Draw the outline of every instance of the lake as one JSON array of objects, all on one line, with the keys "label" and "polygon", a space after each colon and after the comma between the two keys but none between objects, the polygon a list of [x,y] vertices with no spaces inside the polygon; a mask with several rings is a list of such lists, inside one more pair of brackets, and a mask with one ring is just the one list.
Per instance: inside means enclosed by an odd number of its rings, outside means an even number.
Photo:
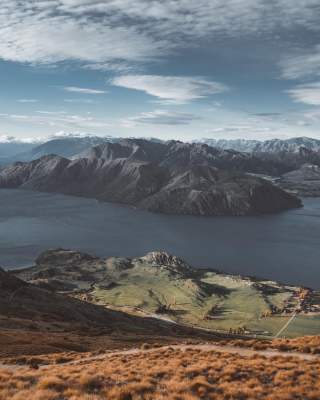
[{"label": "lake", "polygon": [[76,249],[100,256],[141,256],[152,250],[163,250],[181,257],[194,266],[218,269],[226,272],[263,277],[288,283],[299,284],[320,288],[320,199],[304,199],[305,208],[273,215],[253,217],[209,217],[171,216],[151,213],[120,205],[99,202],[95,200],[55,194],[39,193],[29,191],[0,189],[0,265],[7,269],[32,265],[36,257],[45,249],[59,247]]}]

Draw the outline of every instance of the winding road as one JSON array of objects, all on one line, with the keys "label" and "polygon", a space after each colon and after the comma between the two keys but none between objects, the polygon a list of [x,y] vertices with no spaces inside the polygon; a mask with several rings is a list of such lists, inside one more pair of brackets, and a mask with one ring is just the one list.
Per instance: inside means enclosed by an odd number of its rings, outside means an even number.
[{"label": "winding road", "polygon": [[294,312],[293,314],[286,323],[279,331],[274,337],[275,339],[279,337],[283,331],[287,328],[292,321],[293,321],[297,314],[297,312]]}]

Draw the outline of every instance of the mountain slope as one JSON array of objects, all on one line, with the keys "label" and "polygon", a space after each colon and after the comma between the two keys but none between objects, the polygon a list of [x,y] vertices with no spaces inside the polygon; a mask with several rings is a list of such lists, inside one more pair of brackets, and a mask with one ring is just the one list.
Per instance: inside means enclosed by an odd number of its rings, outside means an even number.
[{"label": "mountain slope", "polygon": [[278,183],[283,188],[304,197],[320,197],[320,168],[318,165],[310,164],[304,164],[299,168],[283,175],[282,176]]},{"label": "mountain slope", "polygon": [[50,286],[34,279],[34,284],[23,281],[11,274],[0,269],[0,357],[56,353],[68,351],[85,352],[83,351],[130,347],[143,343],[160,341],[166,343],[195,338],[206,340],[217,336],[206,332],[170,323],[164,320],[130,314],[68,296],[66,292],[56,291]]},{"label": "mountain slope", "polygon": [[27,321],[53,323],[51,322],[60,323],[64,326],[73,325],[73,329],[78,326],[87,327],[94,326],[99,327],[126,324],[130,325],[130,317],[125,314],[114,312],[92,304],[87,303],[61,295],[53,293],[52,292],[21,280],[10,273],[0,269],[0,313],[1,319],[5,316],[20,322]]},{"label": "mountain slope", "polygon": [[106,353],[98,356],[88,356],[74,362],[67,362],[60,365],[47,365],[37,370],[19,369],[15,372],[2,369],[1,375],[0,399],[30,399],[53,400],[59,399],[74,400],[102,399],[107,400],[148,400],[179,400],[272,400],[318,400],[320,396],[319,382],[320,376],[320,357],[313,355],[266,351],[258,351],[236,347],[205,344],[197,345],[180,345]]},{"label": "mountain slope", "polygon": [[49,140],[39,145],[34,147],[28,151],[16,153],[11,159],[13,161],[29,161],[34,160],[47,155],[53,154],[58,155],[62,157],[70,158],[92,147],[106,142],[112,139],[108,137],[97,137],[93,136],[79,137],[71,137],[63,137]]},{"label": "mountain slope", "polygon": [[100,200],[119,202],[132,205],[152,211],[176,214],[209,215],[248,215],[277,212],[302,205],[300,200],[262,179],[235,171],[247,164],[247,156],[240,153],[220,151],[206,145],[188,144],[178,142],[158,143],[145,140],[124,140],[118,143],[108,143],[93,147],[79,158],[73,160],[51,155],[26,163],[19,162],[0,171],[0,188],[20,188],[76,195],[96,198]]},{"label": "mountain slope", "polygon": [[14,138],[8,138],[6,137],[1,139],[1,136],[0,139],[0,165],[2,164],[6,164],[18,159],[14,157],[18,154],[27,152],[32,151],[32,149],[38,146],[38,142],[24,142]]}]

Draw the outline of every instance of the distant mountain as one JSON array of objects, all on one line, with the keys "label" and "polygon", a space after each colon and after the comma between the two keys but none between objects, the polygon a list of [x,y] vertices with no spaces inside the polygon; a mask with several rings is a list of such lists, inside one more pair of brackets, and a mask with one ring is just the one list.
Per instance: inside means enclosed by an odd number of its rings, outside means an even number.
[{"label": "distant mountain", "polygon": [[320,197],[320,168],[318,165],[310,164],[305,164],[296,170],[287,173],[282,176],[278,184],[283,188],[301,196],[306,197]]},{"label": "distant mountain", "polygon": [[28,151],[21,153],[16,154],[12,159],[14,161],[31,161],[46,155],[53,154],[58,155],[62,157],[71,158],[93,146],[95,146],[106,142],[114,140],[114,138],[108,137],[98,137],[92,136],[78,137],[66,136],[52,139],[32,148]]},{"label": "distant mountain", "polygon": [[301,148],[317,152],[320,151],[320,140],[312,138],[304,137],[296,137],[298,138],[282,139],[275,139],[263,141],[242,139],[206,139],[202,139],[198,142],[207,144],[211,146],[223,149],[232,149],[238,151],[244,152],[261,153],[276,153],[283,152],[298,153]]},{"label": "distant mountain", "polygon": [[27,163],[19,162],[2,170],[0,174],[0,188],[19,188],[76,195],[129,204],[151,211],[172,214],[213,215],[247,215],[276,212],[302,205],[300,200],[275,186],[268,181],[241,172],[252,165],[252,169],[259,170],[265,163],[245,154],[215,149],[203,144],[190,144],[173,141],[162,143],[138,139],[131,139],[113,143],[104,143],[90,149],[79,158],[72,160],[54,155],[49,155]]},{"label": "distant mountain", "polygon": [[33,141],[29,142],[21,141],[15,138],[11,137],[0,137],[0,164],[4,164],[9,162],[14,158],[16,154],[23,153],[31,150],[39,144],[40,143],[36,141],[32,142]]}]

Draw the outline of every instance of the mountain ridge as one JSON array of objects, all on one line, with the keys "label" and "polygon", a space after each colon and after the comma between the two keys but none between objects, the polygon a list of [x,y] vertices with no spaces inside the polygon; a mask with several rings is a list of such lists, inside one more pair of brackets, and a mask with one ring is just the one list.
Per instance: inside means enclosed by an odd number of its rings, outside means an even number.
[{"label": "mountain ridge", "polygon": [[282,152],[284,151],[293,153],[297,153],[301,147],[317,152],[320,151],[320,139],[311,138],[307,137],[295,137],[287,139],[273,139],[265,140],[243,139],[223,139],[203,138],[196,142],[205,143],[214,147],[225,149],[231,149],[239,151],[257,153],[269,153]]},{"label": "mountain ridge", "polygon": [[251,215],[276,212],[301,206],[300,200],[262,179],[240,172],[247,168],[253,159],[242,153],[218,150],[202,144],[190,144],[173,141],[162,143],[153,142],[141,139],[128,139],[115,143],[106,143],[93,147],[80,157],[72,160],[54,155],[48,155],[28,163],[19,162],[0,170],[0,188],[19,188],[91,197],[106,201],[119,202],[151,211],[172,214],[208,215]]}]

